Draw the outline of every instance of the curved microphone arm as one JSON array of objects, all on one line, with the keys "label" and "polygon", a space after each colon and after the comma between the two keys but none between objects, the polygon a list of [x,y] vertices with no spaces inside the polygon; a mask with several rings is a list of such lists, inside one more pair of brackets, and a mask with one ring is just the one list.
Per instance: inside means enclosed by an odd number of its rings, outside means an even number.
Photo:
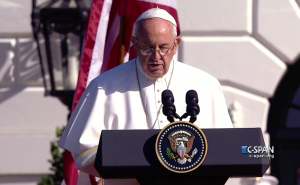
[{"label": "curved microphone arm", "polygon": [[185,113],[179,118],[181,122],[183,118],[184,119],[188,117],[189,115],[190,117],[190,118],[189,122],[194,123],[197,119],[197,115],[196,114],[192,114],[190,115],[189,113]]},{"label": "curved microphone arm", "polygon": [[174,117],[172,116],[167,116],[167,118],[170,123],[174,122]]},{"label": "curved microphone arm", "polygon": [[180,118],[180,120],[181,122],[183,118],[184,119],[188,117],[190,115],[188,113],[184,113]]},{"label": "curved microphone arm", "polygon": [[175,111],[173,115],[173,116],[178,119],[180,119],[180,117]]},{"label": "curved microphone arm", "polygon": [[194,123],[197,119],[197,116],[190,116],[190,120],[189,121],[190,123]]}]

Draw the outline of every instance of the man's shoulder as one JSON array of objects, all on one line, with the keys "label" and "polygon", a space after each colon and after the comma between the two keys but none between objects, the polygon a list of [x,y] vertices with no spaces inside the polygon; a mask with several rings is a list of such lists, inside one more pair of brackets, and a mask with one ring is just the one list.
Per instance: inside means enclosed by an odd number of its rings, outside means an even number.
[{"label": "man's shoulder", "polygon": [[208,73],[200,69],[187,64],[179,61],[176,61],[175,65],[179,66],[176,68],[180,69],[177,71],[182,74],[181,75],[187,78],[196,79],[202,79],[206,81],[207,82],[214,82],[219,83],[217,79],[215,77]]},{"label": "man's shoulder", "polygon": [[132,73],[133,70],[135,70],[135,60],[133,59],[127,62],[117,66],[107,71],[102,73],[102,74],[97,77],[98,78],[106,78],[108,77],[117,78],[124,75],[128,75],[128,73]]},{"label": "man's shoulder", "polygon": [[114,84],[118,83],[122,83],[125,79],[126,82],[126,79],[130,79],[133,74],[134,74],[135,67],[134,63],[135,61],[134,59],[122,64],[117,66],[105,72],[104,72],[95,78],[93,81],[99,85],[97,86],[102,86],[113,83],[114,81]]}]

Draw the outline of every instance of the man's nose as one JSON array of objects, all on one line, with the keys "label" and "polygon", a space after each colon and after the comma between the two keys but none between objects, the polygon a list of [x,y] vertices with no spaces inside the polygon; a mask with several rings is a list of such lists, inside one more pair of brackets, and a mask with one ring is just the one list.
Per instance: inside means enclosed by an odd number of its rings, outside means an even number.
[{"label": "man's nose", "polygon": [[154,50],[154,53],[153,51],[152,56],[153,60],[157,61],[161,59],[161,54],[160,56],[159,50]]}]

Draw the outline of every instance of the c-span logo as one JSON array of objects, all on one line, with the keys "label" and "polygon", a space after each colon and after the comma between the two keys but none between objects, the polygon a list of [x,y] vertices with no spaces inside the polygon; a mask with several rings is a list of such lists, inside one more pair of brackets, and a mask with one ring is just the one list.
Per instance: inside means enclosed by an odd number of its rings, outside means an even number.
[{"label": "c-span logo", "polygon": [[170,124],[163,128],[158,135],[156,142],[156,153],[159,160],[163,166],[170,170],[174,172],[180,173],[184,173],[192,171],[199,167],[205,158],[207,151],[207,143],[206,138],[202,130],[195,125],[191,123],[182,121],[178,121]]}]

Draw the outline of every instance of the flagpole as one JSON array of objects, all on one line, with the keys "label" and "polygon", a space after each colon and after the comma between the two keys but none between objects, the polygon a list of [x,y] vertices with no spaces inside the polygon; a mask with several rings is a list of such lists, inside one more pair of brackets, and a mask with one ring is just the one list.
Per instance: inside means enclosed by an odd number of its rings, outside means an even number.
[{"label": "flagpole", "polygon": [[104,179],[100,178],[97,185],[104,185]]},{"label": "flagpole", "polygon": [[120,31],[119,36],[120,40],[119,55],[119,64],[123,64],[124,63],[125,47],[125,18],[124,16],[120,16]]}]

